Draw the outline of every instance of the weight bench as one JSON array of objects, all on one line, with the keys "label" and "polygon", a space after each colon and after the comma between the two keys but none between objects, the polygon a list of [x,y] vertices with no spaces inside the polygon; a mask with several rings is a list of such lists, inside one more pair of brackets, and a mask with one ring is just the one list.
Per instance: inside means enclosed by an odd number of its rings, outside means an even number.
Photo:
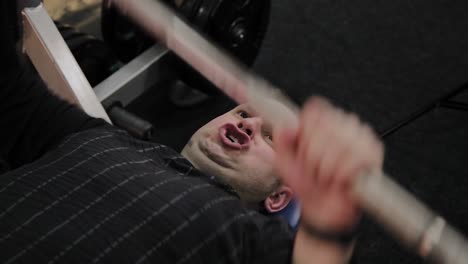
[{"label": "weight bench", "polygon": [[133,135],[143,139],[150,139],[153,130],[152,125],[124,109],[130,103],[149,89],[163,83],[167,84],[176,79],[167,69],[171,57],[168,49],[161,45],[157,44],[145,51],[95,87],[91,86],[82,71],[43,4],[36,1],[27,1],[26,7],[22,8],[23,34],[23,51],[30,59],[41,77],[53,93],[84,110],[88,115],[105,120],[127,130]]}]

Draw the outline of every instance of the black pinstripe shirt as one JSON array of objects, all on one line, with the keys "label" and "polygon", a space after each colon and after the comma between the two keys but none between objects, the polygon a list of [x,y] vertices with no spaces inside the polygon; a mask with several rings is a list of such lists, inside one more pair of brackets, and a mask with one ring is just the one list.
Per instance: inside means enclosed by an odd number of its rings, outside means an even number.
[{"label": "black pinstripe shirt", "polygon": [[125,133],[109,127],[86,130],[73,135],[37,161],[0,176],[0,259],[2,263],[288,263],[291,255],[292,235],[287,225],[280,221],[245,209],[236,195],[225,186],[195,170],[184,158],[165,146],[136,140]]}]

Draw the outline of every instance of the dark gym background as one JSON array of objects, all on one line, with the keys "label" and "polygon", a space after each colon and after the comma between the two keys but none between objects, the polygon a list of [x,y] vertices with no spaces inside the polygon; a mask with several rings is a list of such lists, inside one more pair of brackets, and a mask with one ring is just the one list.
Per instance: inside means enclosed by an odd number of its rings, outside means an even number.
[{"label": "dark gym background", "polygon": [[[468,2],[464,0],[395,0],[391,1],[373,0],[350,1],[340,0],[272,0],[270,25],[262,49],[254,67],[256,71],[282,88],[300,104],[309,96],[319,94],[329,98],[338,105],[356,112],[365,120],[371,123],[378,132],[383,132],[434,101],[468,81]],[[386,148],[386,171],[446,218],[450,222],[468,236],[468,111],[439,107],[429,112],[385,138]],[[157,139],[179,150],[197,128],[214,117],[228,110],[233,104],[221,96],[216,96],[199,106],[187,108],[177,108],[167,100],[167,87],[158,87],[128,108],[155,124]],[[370,222],[364,226],[356,251],[357,263],[422,263],[417,257],[402,248],[385,234],[379,227]],[[46,4],[56,18],[76,26],[80,29],[99,36],[99,16],[100,0],[75,0],[71,1],[45,0]],[[468,104],[468,89],[454,99]]]}]

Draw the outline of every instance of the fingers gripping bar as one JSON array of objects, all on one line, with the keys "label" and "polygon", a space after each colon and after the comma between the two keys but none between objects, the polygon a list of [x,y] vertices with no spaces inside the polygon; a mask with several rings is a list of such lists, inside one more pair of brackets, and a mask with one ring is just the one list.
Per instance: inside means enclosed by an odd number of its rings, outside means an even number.
[{"label": "fingers gripping bar", "polygon": [[[249,101],[256,110],[275,125],[296,125],[298,117],[298,108],[274,86],[258,76],[248,71],[234,60],[191,28],[167,7],[159,1],[145,0],[132,1],[128,0],[113,0],[113,4],[117,6],[123,13],[130,17],[155,38],[162,42],[206,78],[214,84],[227,95],[237,102],[242,103]],[[353,192],[366,212],[409,248],[416,251],[422,257],[433,260],[439,263],[466,263],[468,259],[468,244],[464,237],[452,228],[440,217],[409,193],[380,171],[373,171],[364,174],[358,178],[353,185]],[[280,101],[288,110],[279,107],[271,101]]]}]

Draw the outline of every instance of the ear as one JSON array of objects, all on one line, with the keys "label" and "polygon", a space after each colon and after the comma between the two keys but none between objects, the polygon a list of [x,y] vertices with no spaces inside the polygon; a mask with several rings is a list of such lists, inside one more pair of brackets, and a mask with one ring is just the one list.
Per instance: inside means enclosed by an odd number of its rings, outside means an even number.
[{"label": "ear", "polygon": [[282,185],[274,192],[267,197],[264,202],[264,205],[266,209],[269,213],[274,213],[280,211],[286,207],[289,203],[293,197],[293,192],[291,188],[287,186],[283,185]]}]

